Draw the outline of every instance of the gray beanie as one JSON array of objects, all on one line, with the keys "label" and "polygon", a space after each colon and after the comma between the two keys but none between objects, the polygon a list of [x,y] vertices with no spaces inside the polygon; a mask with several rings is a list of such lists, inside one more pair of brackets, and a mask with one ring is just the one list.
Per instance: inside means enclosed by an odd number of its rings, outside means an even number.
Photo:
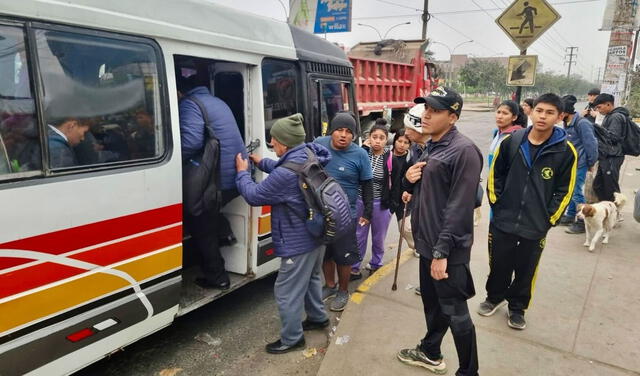
[{"label": "gray beanie", "polygon": [[270,130],[270,135],[284,145],[291,148],[301,144],[305,141],[306,134],[304,129],[303,118],[302,114],[297,113],[286,117],[278,119],[273,125]]},{"label": "gray beanie", "polygon": [[356,130],[357,126],[355,116],[350,112],[338,112],[331,121],[328,134],[332,133],[336,130],[342,128],[346,128],[350,130],[354,137],[356,136],[357,132]]}]

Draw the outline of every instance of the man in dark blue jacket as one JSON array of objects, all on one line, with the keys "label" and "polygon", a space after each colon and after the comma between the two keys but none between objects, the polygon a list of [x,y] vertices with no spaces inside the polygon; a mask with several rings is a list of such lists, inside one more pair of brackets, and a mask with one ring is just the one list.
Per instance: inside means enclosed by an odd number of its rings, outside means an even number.
[{"label": "man in dark blue jacket", "polygon": [[459,94],[447,87],[439,87],[426,97],[420,97],[413,100],[424,105],[421,120],[422,133],[430,136],[423,153],[416,163],[408,169],[403,180],[403,187],[413,192],[412,231],[416,248],[420,255],[419,272],[421,294],[427,328],[426,335],[416,347],[401,350],[397,356],[401,362],[425,368],[437,374],[446,373],[446,367],[441,350],[443,337],[450,327],[460,363],[455,375],[464,376],[477,376],[479,369],[475,328],[470,316],[467,301],[476,294],[469,266],[473,237],[473,216],[476,192],[482,168],[482,154],[471,140],[459,132],[455,124],[461,115],[463,100]]},{"label": "man in dark blue jacket", "polygon": [[491,316],[508,301],[508,327],[522,331],[526,326],[524,315],[531,301],[539,261],[546,242],[546,234],[560,219],[571,199],[575,187],[578,156],[574,146],[567,139],[567,132],[562,128],[553,126],[561,121],[564,107],[561,98],[549,92],[536,99],[531,114],[533,126],[515,132],[503,140],[497,150],[489,172],[487,192],[493,215],[489,229],[488,241],[490,270],[486,285],[487,299],[479,305],[478,315]]},{"label": "man in dark blue jacket", "polygon": [[194,216],[185,213],[185,226],[190,233],[198,250],[203,258],[201,266],[205,277],[196,279],[196,283],[202,287],[228,289],[230,282],[224,266],[224,260],[220,253],[220,238],[227,239],[233,237],[229,224],[220,211],[225,205],[238,195],[235,185],[236,172],[235,167],[235,155],[239,153],[245,153],[245,147],[233,114],[227,104],[220,99],[210,94],[209,89],[199,82],[196,75],[185,79],[178,71],[177,80],[179,99],[179,109],[182,159],[185,164],[203,150],[205,143],[205,117],[200,105],[205,109],[209,124],[220,144],[220,153],[219,170],[222,195],[222,201],[219,208]]},{"label": "man in dark blue jacket", "polygon": [[572,199],[565,214],[560,221],[560,225],[571,224],[566,230],[567,233],[576,234],[581,234],[585,232],[585,227],[583,219],[576,219],[577,210],[577,206],[586,202],[583,191],[587,170],[593,169],[598,157],[598,147],[597,140],[594,134],[593,125],[590,121],[578,115],[575,109],[576,97],[572,95],[563,96],[564,113],[565,117],[563,121],[564,127],[567,133],[568,140],[574,145],[578,154],[578,161],[576,181]]},{"label": "man in dark blue jacket", "polygon": [[[237,177],[236,184],[240,193],[251,206],[271,205],[272,237],[275,249],[275,255],[281,258],[281,262],[274,288],[282,326],[279,340],[266,345],[266,351],[275,354],[283,353],[305,347],[303,330],[320,329],[330,325],[322,299],[321,267],[323,260],[324,247],[320,238],[313,237],[306,227],[304,219],[307,208],[299,183],[298,175],[282,164],[286,162],[303,163],[308,159],[306,149],[312,149],[321,164],[326,165],[331,158],[329,151],[320,145],[312,143],[304,144],[305,134],[301,113],[277,120],[270,130],[273,148],[280,160],[262,159],[254,154],[250,156],[259,169],[270,174],[258,185],[252,180],[248,168],[248,163],[239,153],[236,158]],[[307,319],[302,322],[302,315],[306,310]]]}]

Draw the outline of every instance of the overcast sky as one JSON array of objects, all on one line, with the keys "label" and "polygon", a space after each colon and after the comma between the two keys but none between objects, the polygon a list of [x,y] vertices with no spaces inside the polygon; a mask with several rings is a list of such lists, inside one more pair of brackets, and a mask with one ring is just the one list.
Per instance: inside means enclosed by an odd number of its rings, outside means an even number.
[{"label": "overcast sky", "polygon": [[[528,49],[528,54],[537,54],[545,70],[567,73],[565,61],[566,47],[578,46],[577,65],[571,70],[594,82],[599,68],[604,69],[610,32],[600,31],[606,0],[547,0],[563,17]],[[452,49],[461,43],[473,38],[474,42],[461,45],[455,49],[454,54],[468,54],[478,56],[506,56],[519,54],[514,44],[494,22],[511,0],[429,0],[429,11],[434,15],[428,25],[427,37]],[[372,28],[356,25],[361,23],[376,27],[383,36],[390,27],[400,23],[410,21],[410,25],[398,26],[389,32],[388,37],[398,39],[419,39],[421,35],[421,11],[424,0],[353,0],[353,20],[351,32],[327,34],[327,39],[350,46],[362,41],[374,41],[379,39],[377,34]],[[210,0],[216,3],[285,21],[285,11],[282,4],[288,9],[289,0]],[[438,60],[448,60],[449,48],[439,44],[433,44],[431,48]]]}]

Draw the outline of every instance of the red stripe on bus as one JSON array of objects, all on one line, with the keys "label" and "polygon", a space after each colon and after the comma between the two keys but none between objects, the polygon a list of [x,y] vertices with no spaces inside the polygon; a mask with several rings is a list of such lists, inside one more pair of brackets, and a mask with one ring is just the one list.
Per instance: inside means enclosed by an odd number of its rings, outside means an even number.
[{"label": "red stripe on bus", "polygon": [[[69,257],[75,259],[103,266],[126,260],[147,253],[182,242],[182,228],[178,226],[158,232],[83,252]],[[48,262],[0,275],[0,299],[9,296],[70,277],[85,272],[86,270]]]},{"label": "red stripe on bus", "polygon": [[[0,244],[0,249],[8,249],[29,250],[54,254],[59,254],[120,238],[178,222],[182,220],[182,204],[176,204],[164,207],[76,227],[66,229]],[[25,263],[31,260],[17,258],[0,258],[0,270]]]}]

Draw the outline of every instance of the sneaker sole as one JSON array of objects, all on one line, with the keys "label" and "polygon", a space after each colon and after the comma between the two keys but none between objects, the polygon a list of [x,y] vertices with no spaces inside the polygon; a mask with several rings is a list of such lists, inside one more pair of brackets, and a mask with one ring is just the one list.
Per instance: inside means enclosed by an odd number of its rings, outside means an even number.
[{"label": "sneaker sole", "polygon": [[402,362],[409,365],[420,367],[424,368],[433,373],[438,374],[446,374],[447,372],[446,363],[441,363],[440,365],[436,366],[431,365],[411,359],[407,359],[403,358],[400,354],[397,354],[397,358]]},{"label": "sneaker sole", "polygon": [[346,303],[345,306],[344,306],[340,308],[336,308],[332,307],[328,308],[331,310],[329,311],[336,312],[341,312],[345,310],[346,306]]},{"label": "sneaker sole", "polygon": [[510,328],[517,330],[524,330],[526,328],[526,324],[523,326],[519,326],[512,323],[509,319],[507,323]]},{"label": "sneaker sole", "polygon": [[325,302],[330,299],[336,296],[337,295],[337,291],[334,293],[329,295],[322,299],[323,302]]},{"label": "sneaker sole", "polygon": [[506,302],[508,301],[504,300],[503,301],[497,304],[494,308],[494,309],[486,313],[482,313],[478,311],[477,313],[482,316],[487,317],[491,316],[496,313],[497,310],[508,303]]}]

